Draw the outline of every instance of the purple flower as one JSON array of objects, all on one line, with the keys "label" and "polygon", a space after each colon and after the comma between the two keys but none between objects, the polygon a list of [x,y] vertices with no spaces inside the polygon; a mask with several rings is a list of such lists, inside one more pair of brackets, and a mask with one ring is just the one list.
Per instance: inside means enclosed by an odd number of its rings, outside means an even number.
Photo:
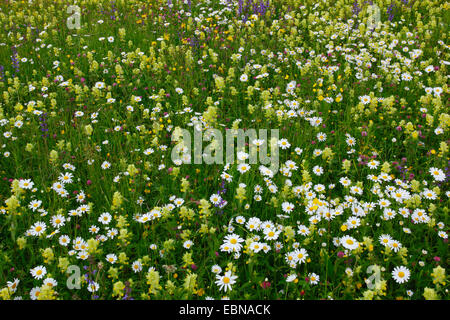
[{"label": "purple flower", "polygon": [[44,133],[42,133],[41,137],[46,138],[48,137],[48,130],[47,117],[47,113],[43,113],[39,118],[40,124],[40,130]]},{"label": "purple flower", "polygon": [[394,19],[394,15],[393,10],[395,6],[396,5],[392,4],[387,8],[387,14],[389,14],[389,21],[392,21]]},{"label": "purple flower", "polygon": [[353,4],[352,11],[352,13],[356,16],[358,16],[360,12],[362,9],[359,5],[357,0],[355,0]]},{"label": "purple flower", "polygon": [[13,67],[14,69],[14,73],[17,74],[18,74],[20,70],[19,69],[19,61],[17,56],[18,56],[16,47],[14,46],[12,47],[11,48],[12,54],[11,58]]}]

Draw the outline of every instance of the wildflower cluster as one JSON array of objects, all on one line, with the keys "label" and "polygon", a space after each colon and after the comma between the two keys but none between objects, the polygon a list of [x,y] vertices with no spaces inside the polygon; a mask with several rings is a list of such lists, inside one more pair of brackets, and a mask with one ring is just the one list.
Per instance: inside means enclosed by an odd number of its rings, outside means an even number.
[{"label": "wildflower cluster", "polygon": [[[448,75],[449,49],[445,19],[449,5],[437,0],[409,1],[381,1],[340,0],[333,4],[316,0],[201,0],[197,1],[79,0],[80,27],[70,30],[66,25],[68,2],[44,0],[0,3],[0,168],[0,299],[448,299],[448,229],[450,158],[450,125]],[[200,135],[213,129],[221,133],[250,129],[279,129],[279,137],[247,139],[245,149],[236,151],[235,162],[196,165],[193,160],[222,143],[217,136],[207,136],[209,146],[197,153],[189,153],[190,145],[183,145],[180,159],[172,160],[173,147],[181,138],[181,128]],[[251,163],[251,148],[272,152],[272,146],[279,148],[279,168]],[[81,270],[80,290],[74,291],[66,286],[73,265]],[[372,24],[375,5],[380,19]]]}]

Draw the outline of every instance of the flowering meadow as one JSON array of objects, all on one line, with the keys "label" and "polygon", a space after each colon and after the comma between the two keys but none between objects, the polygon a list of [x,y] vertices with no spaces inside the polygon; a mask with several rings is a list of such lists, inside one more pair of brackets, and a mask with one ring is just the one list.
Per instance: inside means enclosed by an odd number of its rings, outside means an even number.
[{"label": "flowering meadow", "polygon": [[[410,300],[448,299],[448,221],[450,189],[450,96],[447,82],[450,57],[448,34],[449,3],[441,0],[336,0],[146,0],[34,0],[24,1],[0,0],[0,299],[35,300],[68,299],[195,299],[283,299],[369,299]],[[194,133],[215,129],[224,135],[231,130],[277,130],[279,137],[247,139],[246,149],[236,150],[235,162],[195,163],[186,146],[180,160],[172,157],[182,129]],[[278,147],[278,166],[249,162],[250,147]],[[221,144],[219,138],[208,136],[202,147]]]}]

